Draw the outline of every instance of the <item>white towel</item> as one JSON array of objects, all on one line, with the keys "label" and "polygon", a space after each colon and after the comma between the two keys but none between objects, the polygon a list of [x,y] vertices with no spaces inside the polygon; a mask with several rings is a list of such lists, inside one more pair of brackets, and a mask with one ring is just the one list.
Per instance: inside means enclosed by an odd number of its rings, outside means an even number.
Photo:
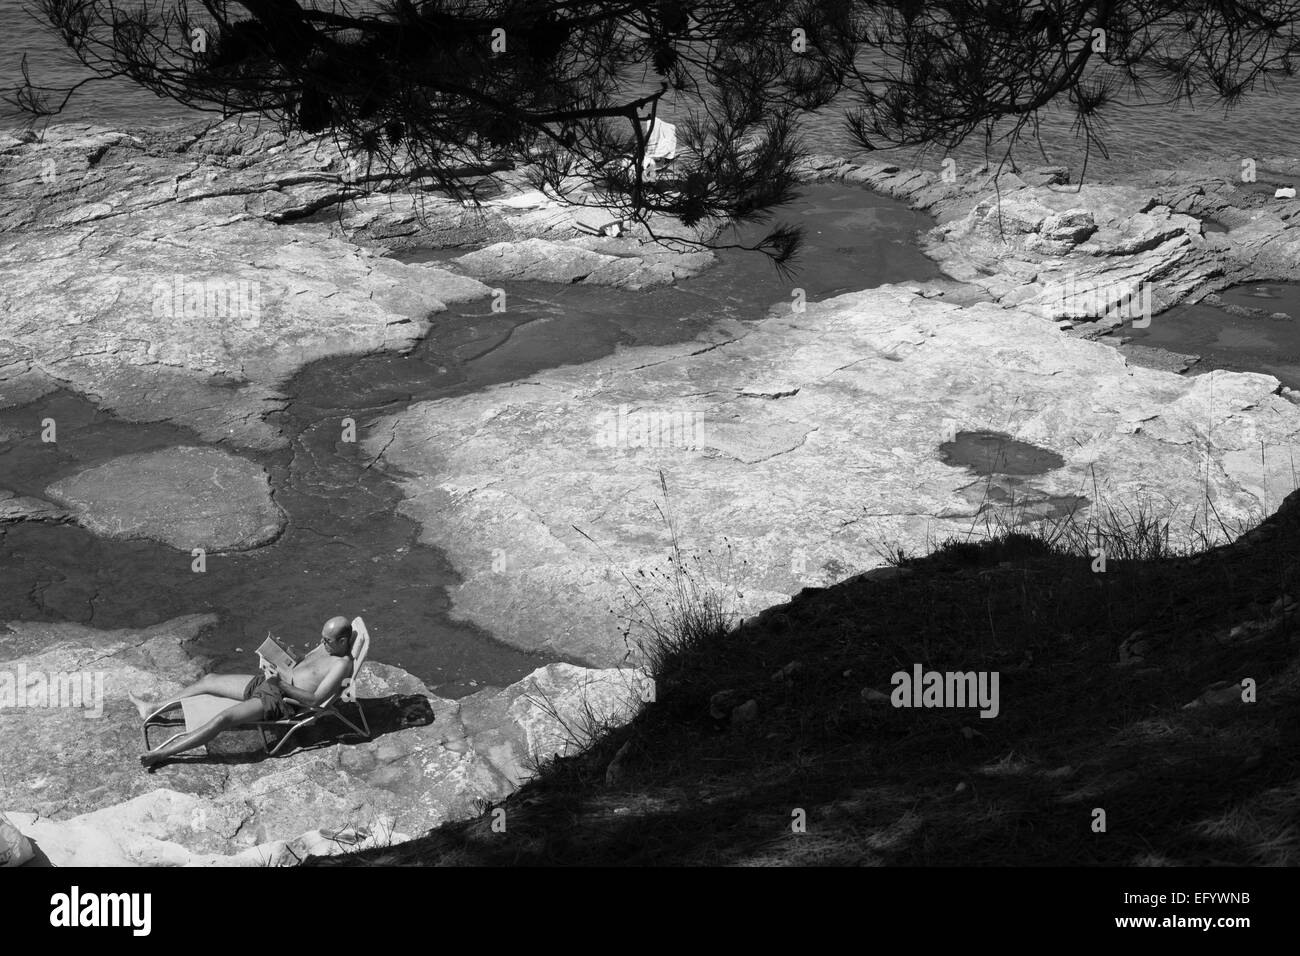
[{"label": "white towel", "polygon": [[674,125],[656,118],[647,135],[646,158],[654,161],[671,160],[675,158],[677,146],[676,130]]}]

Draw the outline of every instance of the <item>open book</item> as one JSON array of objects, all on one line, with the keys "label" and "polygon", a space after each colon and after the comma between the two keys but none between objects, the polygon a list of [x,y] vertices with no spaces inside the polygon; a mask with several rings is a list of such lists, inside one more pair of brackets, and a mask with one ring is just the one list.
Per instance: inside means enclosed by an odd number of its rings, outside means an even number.
[{"label": "open book", "polygon": [[262,662],[263,669],[275,673],[286,679],[290,678],[294,667],[298,661],[290,649],[281,644],[269,631],[267,638],[257,650],[258,655]]}]

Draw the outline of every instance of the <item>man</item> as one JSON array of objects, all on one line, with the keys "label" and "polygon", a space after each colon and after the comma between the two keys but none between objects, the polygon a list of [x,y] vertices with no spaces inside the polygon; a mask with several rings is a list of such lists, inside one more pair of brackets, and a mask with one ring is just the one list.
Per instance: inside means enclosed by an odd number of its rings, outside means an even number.
[{"label": "man", "polygon": [[[642,178],[648,181],[656,178],[657,168],[665,167],[677,157],[676,126],[656,117],[652,120],[648,117],[638,117],[641,132],[644,142],[644,155],[642,161]],[[633,170],[634,166],[632,157],[625,157],[620,161],[620,168],[627,171]]]},{"label": "man", "polygon": [[239,702],[219,714],[202,727],[164,746],[142,754],[139,761],[147,769],[179,753],[204,745],[223,731],[252,721],[282,719],[292,713],[291,701],[301,704],[318,705],[334,695],[352,673],[353,662],[350,653],[355,634],[347,619],[337,615],[323,625],[321,643],[293,667],[286,682],[284,674],[266,675],[208,675],[168,699],[151,702],[129,692],[128,697],[134,703],[143,719],[185,698],[202,694],[226,697]]},{"label": "man", "polygon": [[645,139],[645,154],[643,162],[643,179],[655,179],[657,167],[666,166],[676,158],[677,150],[676,127],[656,117],[652,122],[648,117],[639,119],[642,134]]},{"label": "man", "polygon": [[640,119],[642,133],[646,140],[646,159],[665,166],[676,158],[677,148],[676,126],[656,117],[652,124],[649,118]]}]

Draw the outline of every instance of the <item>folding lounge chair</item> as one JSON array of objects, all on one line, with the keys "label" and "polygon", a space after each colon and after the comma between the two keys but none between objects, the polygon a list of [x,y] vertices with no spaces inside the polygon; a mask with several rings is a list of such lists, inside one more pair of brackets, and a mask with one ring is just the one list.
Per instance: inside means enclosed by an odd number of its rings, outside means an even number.
[{"label": "folding lounge chair", "polygon": [[[363,621],[359,616],[351,622],[355,635],[351,653],[354,663],[351,677],[345,678],[339,691],[319,705],[301,704],[286,697],[284,701],[298,712],[284,719],[251,721],[231,728],[232,730],[257,727],[262,736],[263,747],[270,756],[276,756],[296,732],[326,717],[336,717],[354,731],[368,738],[371,734],[367,719],[356,693],[356,680],[368,655],[370,639]],[[226,697],[204,694],[182,699],[157,710],[144,720],[144,734],[146,749],[156,749],[149,740],[150,726],[174,726],[180,721],[162,715],[178,707],[182,708],[185,727],[157,746],[164,746],[181,736],[199,729],[220,713],[240,702]],[[361,721],[360,727],[338,709],[339,703],[355,704]],[[267,740],[267,728],[279,728],[286,731],[272,747]]]}]

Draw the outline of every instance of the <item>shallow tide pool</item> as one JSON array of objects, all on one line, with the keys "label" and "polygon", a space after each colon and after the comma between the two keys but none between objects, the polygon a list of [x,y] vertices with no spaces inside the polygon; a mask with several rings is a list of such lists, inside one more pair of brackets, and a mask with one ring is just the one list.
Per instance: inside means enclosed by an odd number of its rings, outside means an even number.
[{"label": "shallow tide pool", "polygon": [[[778,216],[806,226],[808,244],[795,277],[782,277],[758,254],[727,251],[716,268],[670,287],[636,292],[577,285],[506,281],[507,311],[494,314],[488,298],[438,313],[426,338],[407,354],[387,352],[329,359],[307,366],[282,387],[291,402],[271,419],[290,439],[289,450],[253,456],[269,470],[276,500],[288,515],[288,527],[279,540],[256,551],[208,556],[206,573],[192,573],[189,554],[152,541],[103,539],[75,526],[24,522],[0,527],[0,620],[69,620],[100,628],[141,627],[191,612],[216,611],[222,626],[200,650],[214,657],[216,670],[248,670],[251,653],[269,629],[299,649],[317,642],[322,621],[337,613],[365,616],[380,660],[408,669],[444,697],[517,680],[547,660],[504,646],[482,630],[451,618],[448,590],[459,580],[447,555],[418,543],[417,525],[396,513],[401,491],[351,443],[340,442],[342,417],[355,418],[362,439],[369,421],[419,401],[447,397],[526,377],[542,369],[596,360],[618,348],[689,340],[723,318],[753,322],[800,287],[810,301],[883,283],[931,278],[939,273],[916,247],[915,235],[932,222],[898,202],[853,186],[815,186]],[[122,454],[203,442],[185,428],[123,422],[78,395],[58,393],[27,406],[0,410],[0,486],[39,497],[50,483]],[[39,442],[39,422],[51,414],[60,422],[57,446]],[[762,232],[759,226],[737,237],[749,243]]]}]

